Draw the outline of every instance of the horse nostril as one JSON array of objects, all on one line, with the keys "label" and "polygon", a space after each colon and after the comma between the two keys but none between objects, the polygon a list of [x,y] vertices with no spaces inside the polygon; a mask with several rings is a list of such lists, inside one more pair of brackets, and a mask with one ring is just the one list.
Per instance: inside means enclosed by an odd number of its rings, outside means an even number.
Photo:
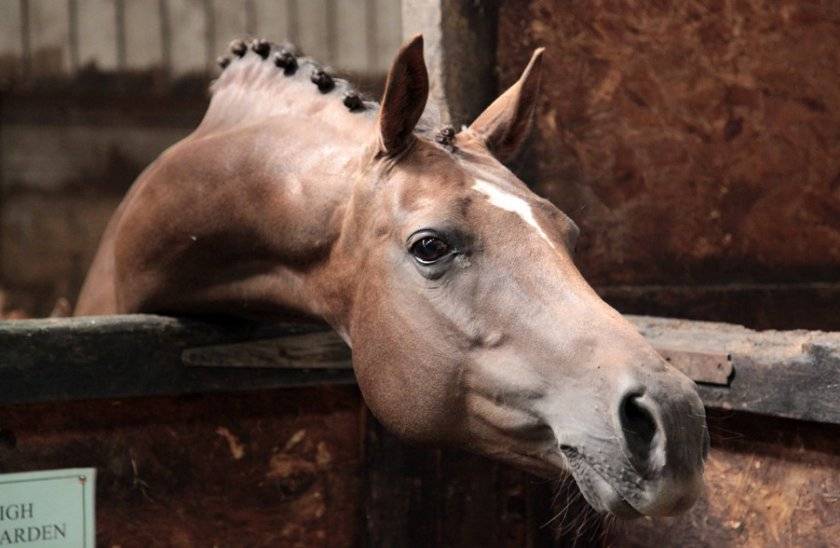
[{"label": "horse nostril", "polygon": [[651,413],[641,402],[641,395],[635,393],[624,396],[620,409],[620,417],[621,425],[628,449],[635,461],[644,468],[649,462],[654,445],[654,439],[657,432],[657,425]]}]

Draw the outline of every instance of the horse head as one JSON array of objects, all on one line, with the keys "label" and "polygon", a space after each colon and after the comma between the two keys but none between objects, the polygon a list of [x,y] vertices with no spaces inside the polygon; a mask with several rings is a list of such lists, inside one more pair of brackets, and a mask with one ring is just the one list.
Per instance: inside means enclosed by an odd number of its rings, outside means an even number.
[{"label": "horse head", "polygon": [[569,217],[535,194],[505,166],[527,136],[538,100],[542,50],[536,51],[520,79],[467,128],[430,130],[423,118],[429,89],[420,36],[404,45],[392,64],[381,106],[364,100],[343,81],[291,49],[261,41],[234,44],[215,85],[208,113],[194,133],[168,150],[138,178],[109,225],[77,305],[76,314],[148,312],[219,313],[271,319],[293,310],[325,319],[350,343],[359,386],[374,415],[397,434],[417,441],[455,444],[552,478],[571,473],[593,508],[627,516],[672,514],[688,508],[699,495],[708,442],[703,407],[692,381],[666,363],[626,320],[597,296],[572,261],[578,229]]},{"label": "horse head", "polygon": [[532,191],[502,164],[515,154],[528,132],[538,98],[542,50],[536,51],[520,79],[467,127],[456,133],[447,127],[433,139],[420,138],[414,131],[426,104],[428,85],[420,37],[401,49],[390,72],[376,126],[372,129],[370,163],[356,184],[337,251],[350,275],[336,277],[353,294],[345,316],[338,322],[352,343],[354,368],[365,398],[375,415],[396,433],[418,441],[451,442],[552,478],[570,471],[591,506],[625,516],[671,514],[689,508],[701,491],[703,464],[708,442],[703,407],[692,381],[665,362],[623,317],[598,297],[574,266],[573,255],[579,230],[571,219]]}]

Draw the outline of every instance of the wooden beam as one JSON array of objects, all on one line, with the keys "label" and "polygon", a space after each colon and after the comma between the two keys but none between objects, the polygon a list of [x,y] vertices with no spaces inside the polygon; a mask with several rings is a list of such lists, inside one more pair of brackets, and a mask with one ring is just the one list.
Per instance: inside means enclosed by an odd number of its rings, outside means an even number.
[{"label": "wooden beam", "polygon": [[[139,315],[87,318],[13,321],[0,322],[0,404],[61,400],[247,390],[325,383],[353,383],[350,352],[339,337],[322,324],[288,323],[271,326],[212,323],[155,316]],[[636,316],[626,316],[664,357],[696,381],[706,406],[829,423],[840,424],[840,334],[804,331],[758,332],[728,324]]]},{"label": "wooden beam", "polygon": [[731,364],[731,376],[725,386],[703,383],[698,383],[700,394],[707,407],[745,411],[761,414],[827,423],[840,424],[840,332],[803,331],[755,331],[733,324],[670,319],[640,316],[626,316],[657,349],[673,349],[683,354],[688,353],[726,358]]},{"label": "wooden beam", "polygon": [[440,113],[442,123],[458,127],[472,122],[496,97],[498,84],[496,74],[496,40],[498,3],[494,1],[454,0],[402,0],[403,39],[407,40],[418,33],[424,34],[425,56],[430,78],[430,101]]},{"label": "wooden beam", "polygon": [[253,369],[245,372],[232,368],[184,367],[181,353],[190,348],[288,336],[294,337],[327,330],[325,326],[299,323],[279,325],[269,328],[252,325],[211,323],[145,315],[64,319],[0,321],[0,405],[35,402],[214,392],[229,392],[326,383],[354,383],[353,370],[335,369],[312,372],[305,369]]}]

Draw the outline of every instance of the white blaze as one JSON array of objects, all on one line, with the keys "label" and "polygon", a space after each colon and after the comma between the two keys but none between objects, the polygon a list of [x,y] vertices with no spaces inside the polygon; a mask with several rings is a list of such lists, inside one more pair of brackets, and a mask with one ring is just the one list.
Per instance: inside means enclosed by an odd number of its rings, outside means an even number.
[{"label": "white blaze", "polygon": [[529,225],[553,248],[555,248],[554,243],[550,240],[537,221],[529,204],[523,199],[501,189],[496,185],[480,179],[476,179],[472,188],[486,196],[491,204],[501,209],[517,214],[525,223]]}]

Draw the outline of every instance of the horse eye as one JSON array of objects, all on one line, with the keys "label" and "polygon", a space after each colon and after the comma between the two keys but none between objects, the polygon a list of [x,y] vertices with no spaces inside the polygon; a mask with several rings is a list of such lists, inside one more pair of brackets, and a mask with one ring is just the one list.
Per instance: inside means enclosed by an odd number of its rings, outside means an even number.
[{"label": "horse eye", "polygon": [[432,264],[448,254],[450,250],[449,244],[437,237],[428,236],[420,239],[412,245],[410,251],[419,262],[423,264]]}]

